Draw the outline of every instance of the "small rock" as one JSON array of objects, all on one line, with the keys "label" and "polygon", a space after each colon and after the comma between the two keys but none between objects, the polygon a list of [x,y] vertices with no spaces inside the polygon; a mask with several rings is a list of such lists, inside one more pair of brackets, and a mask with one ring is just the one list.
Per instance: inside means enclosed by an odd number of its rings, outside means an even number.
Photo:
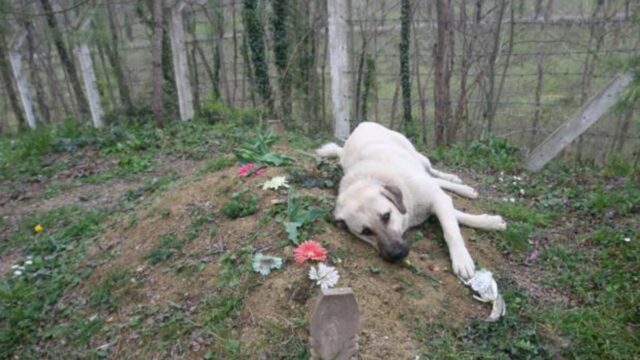
[{"label": "small rock", "polygon": [[398,292],[404,289],[403,285],[399,284],[394,284],[392,287],[393,290],[397,292]]}]

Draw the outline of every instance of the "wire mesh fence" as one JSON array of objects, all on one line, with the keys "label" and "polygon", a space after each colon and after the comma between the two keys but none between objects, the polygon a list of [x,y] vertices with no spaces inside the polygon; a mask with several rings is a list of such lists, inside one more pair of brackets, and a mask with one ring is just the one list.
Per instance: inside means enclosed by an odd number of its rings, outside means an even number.
[{"label": "wire mesh fence", "polygon": [[[528,151],[563,122],[615,75],[629,58],[639,54],[638,22],[632,19],[639,6],[634,1],[612,0],[598,2],[583,0],[449,0],[449,47],[445,68],[450,94],[448,127],[457,131],[451,141],[468,142],[491,135],[506,137]],[[151,101],[151,44],[153,21],[146,1],[122,1],[111,2],[58,1],[55,15],[64,29],[64,39],[69,46],[80,41],[89,42],[102,104],[107,114],[118,111],[122,106],[118,81],[125,81],[135,106],[148,107]],[[258,2],[268,73],[268,80],[275,102],[273,116],[285,117],[290,126],[310,130],[329,129],[332,125],[326,1],[288,0],[287,25],[288,56],[285,66],[279,68],[276,60],[272,1]],[[231,107],[262,106],[264,101],[258,93],[244,16],[244,1],[187,1],[183,14],[190,84],[193,89],[196,113],[218,100]],[[397,0],[351,0],[348,17],[351,70],[343,74],[351,80],[349,92],[353,125],[364,120],[376,121],[403,130],[402,92],[400,78],[400,54],[401,2]],[[28,32],[29,42],[20,49],[40,122],[56,122],[67,116],[81,117],[69,83],[69,75],[61,64],[42,10],[35,2],[16,3],[6,16],[13,29],[5,36],[7,47],[20,32]],[[429,146],[434,146],[435,120],[435,75],[434,50],[437,45],[438,16],[436,2],[411,1],[409,59],[412,115],[423,141]],[[630,156],[640,148],[638,111],[612,112],[581,137],[579,148],[567,151],[601,162],[617,151]],[[11,107],[4,95],[0,104],[5,129],[16,124]],[[172,71],[169,62],[162,67],[168,103],[177,95],[171,91]],[[125,78],[119,80],[114,72],[113,47],[118,47]],[[90,26],[80,30],[79,19],[91,18]],[[284,78],[290,82],[291,93],[281,86]],[[109,2],[116,16],[109,20]],[[162,51],[172,51],[165,43]],[[292,110],[285,114],[287,103]]]}]

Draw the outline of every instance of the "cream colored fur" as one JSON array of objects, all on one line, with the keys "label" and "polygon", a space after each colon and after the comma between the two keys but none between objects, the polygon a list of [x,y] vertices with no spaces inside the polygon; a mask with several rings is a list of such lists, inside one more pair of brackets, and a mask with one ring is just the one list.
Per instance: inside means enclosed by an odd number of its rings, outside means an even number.
[{"label": "cream colored fur", "polygon": [[[443,189],[470,198],[476,198],[478,194],[473,188],[463,184],[457,176],[435,170],[425,156],[417,152],[409,140],[399,133],[373,122],[363,122],[355,129],[342,147],[332,143],[326,144],[317,150],[318,155],[338,157],[344,172],[334,213],[336,220],[343,220],[354,235],[371,244],[384,256],[397,258],[406,256],[407,248],[402,237],[406,230],[423,222],[432,214],[436,215],[442,227],[451,258],[453,273],[465,279],[471,278],[475,272],[475,265],[464,243],[459,224],[485,229],[502,230],[507,227],[501,216],[468,214],[455,209],[451,197]],[[404,215],[398,201],[406,208]],[[373,234],[366,236],[368,228]]]}]

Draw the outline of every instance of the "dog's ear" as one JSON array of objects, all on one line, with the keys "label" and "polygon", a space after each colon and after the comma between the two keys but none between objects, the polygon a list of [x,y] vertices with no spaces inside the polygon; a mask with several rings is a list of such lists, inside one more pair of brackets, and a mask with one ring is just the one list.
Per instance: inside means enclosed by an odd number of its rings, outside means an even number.
[{"label": "dog's ear", "polygon": [[403,195],[401,190],[397,186],[391,185],[384,185],[381,192],[383,196],[393,203],[400,212],[402,214],[406,214],[406,208],[403,201]]}]

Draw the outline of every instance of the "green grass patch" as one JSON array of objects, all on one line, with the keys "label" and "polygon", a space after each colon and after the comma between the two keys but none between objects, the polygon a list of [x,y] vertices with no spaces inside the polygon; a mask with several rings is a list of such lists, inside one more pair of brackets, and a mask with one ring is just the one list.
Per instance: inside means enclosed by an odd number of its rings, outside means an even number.
[{"label": "green grass patch", "polygon": [[310,358],[309,349],[309,345],[307,340],[308,336],[306,332],[307,325],[305,321],[300,319],[291,319],[289,322],[290,326],[284,326],[273,321],[265,321],[261,326],[264,332],[265,345],[266,349],[256,349],[262,352],[267,353],[270,358],[288,360],[302,360]]},{"label": "green grass patch", "polygon": [[150,264],[154,265],[166,260],[173,256],[173,254],[180,250],[184,244],[184,240],[179,238],[175,233],[169,233],[164,235],[159,239],[159,243],[151,249],[145,257]]},{"label": "green grass patch", "polygon": [[232,193],[229,199],[222,205],[221,210],[224,215],[231,219],[234,219],[251,215],[256,213],[258,209],[257,202],[257,197],[249,189],[244,189],[244,190]]},{"label": "green grass patch", "polygon": [[224,154],[219,156],[212,160],[207,161],[204,166],[201,167],[198,171],[199,174],[203,174],[211,172],[215,172],[230,167],[234,165],[235,161],[233,157],[227,154]]},{"label": "green grass patch", "polygon": [[122,197],[122,201],[127,202],[133,202],[139,199],[144,196],[148,196],[157,192],[167,189],[174,179],[172,176],[162,176],[164,177],[154,178],[147,181],[141,186],[133,190],[129,190],[124,193]]},{"label": "green grass patch", "polygon": [[54,328],[54,321],[58,312],[59,301],[66,288],[77,284],[91,273],[91,269],[77,265],[83,257],[84,248],[98,233],[101,214],[75,208],[63,208],[48,213],[31,221],[43,223],[45,229],[41,234],[28,236],[28,241],[21,243],[28,258],[23,263],[23,275],[17,276],[10,274],[0,280],[0,358],[8,358],[24,351],[28,354],[29,346],[37,343],[45,338],[68,338],[83,333],[85,338],[99,328],[99,324],[83,323],[83,328],[74,328],[71,333],[62,329]]},{"label": "green grass patch", "polygon": [[455,145],[451,148],[446,150],[442,148],[437,149],[430,157],[436,163],[441,160],[449,166],[462,166],[471,167],[481,171],[485,171],[489,168],[495,171],[503,171],[512,172],[518,170],[520,167],[519,150],[505,139],[493,137],[481,140],[476,140],[468,145]]},{"label": "green grass patch", "polygon": [[119,306],[120,299],[125,298],[129,300],[133,300],[138,296],[135,290],[135,285],[131,280],[136,278],[134,272],[128,268],[117,268],[109,271],[105,276],[103,280],[92,289],[88,299],[90,306],[110,312],[117,310]]},{"label": "green grass patch", "polygon": [[503,281],[502,288],[502,293],[508,306],[508,314],[496,322],[488,322],[481,320],[473,320],[462,329],[457,329],[446,323],[441,321],[418,325],[413,325],[415,338],[428,350],[424,353],[425,358],[436,359],[541,359],[552,358],[555,352],[551,341],[537,322],[534,317],[537,310],[530,301],[522,289],[516,288],[514,284],[509,282],[505,286]]}]

